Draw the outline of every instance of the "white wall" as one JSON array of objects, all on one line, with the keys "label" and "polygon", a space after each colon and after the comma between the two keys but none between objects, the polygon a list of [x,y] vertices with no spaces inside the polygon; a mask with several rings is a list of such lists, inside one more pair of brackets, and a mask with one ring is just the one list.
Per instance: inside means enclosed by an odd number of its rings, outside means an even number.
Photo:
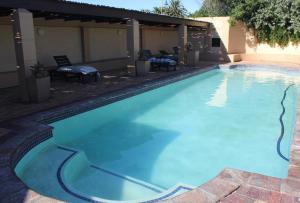
[{"label": "white wall", "polygon": [[127,33],[126,29],[108,28],[87,28],[88,40],[88,47],[89,56],[88,61],[94,61],[106,59],[109,59],[125,57],[127,56]]},{"label": "white wall", "polygon": [[245,53],[246,51],[245,42],[246,44],[246,32],[245,34],[246,29],[242,23],[238,22],[237,22],[235,26],[230,26],[229,29],[229,33],[228,50],[228,54],[234,54]]},{"label": "white wall", "polygon": [[143,29],[142,32],[142,49],[149,49],[154,54],[159,53],[159,50],[164,50],[169,52],[173,52],[173,47],[178,46],[178,35],[177,31],[152,29]]},{"label": "white wall", "polygon": [[258,44],[255,38],[251,32],[246,32],[246,53],[249,54],[266,54],[291,55],[300,55],[300,45],[295,45],[291,43],[287,46],[286,47],[274,46],[270,46],[269,44],[265,43]]},{"label": "white wall", "polygon": [[[116,25],[93,23],[95,22],[83,23],[75,21],[67,22],[61,20],[47,21],[43,19],[38,18],[34,19],[37,56],[38,61],[46,66],[57,66],[52,56],[59,55],[67,55],[72,63],[83,63],[82,54],[81,27],[84,27],[85,38],[86,62],[92,61],[94,66],[101,70],[105,70],[119,68],[124,68],[128,64],[127,41],[127,30],[125,25]],[[4,87],[15,86],[18,82],[17,78],[16,63],[14,47],[12,27],[9,18],[0,18],[0,88]],[[165,50],[169,52],[173,52],[173,47],[178,45],[178,35],[176,29],[154,28],[144,27],[142,33],[142,39],[143,49],[149,49],[156,53],[160,50]],[[118,61],[112,59],[118,58]]]},{"label": "white wall", "polygon": [[12,26],[10,25],[0,25],[0,88],[15,86],[18,84],[18,79],[17,75],[15,50],[14,46],[13,35]]},{"label": "white wall", "polygon": [[1,46],[0,55],[0,62],[1,60],[0,67],[0,72],[16,71],[16,59],[14,47],[13,35],[12,26],[10,25],[0,25],[0,48]]},{"label": "white wall", "polygon": [[197,18],[197,20],[199,20],[209,22],[213,24],[213,26],[211,32],[212,38],[220,38],[222,43],[221,47],[210,47],[212,48],[208,51],[211,53],[220,54],[224,48],[228,50],[229,34],[229,24],[228,22],[229,18],[227,17],[205,17],[201,18]]},{"label": "white wall", "polygon": [[38,61],[46,66],[55,66],[56,64],[52,56],[59,55],[67,55],[71,62],[72,63],[78,63],[82,62],[81,48],[80,27],[55,27],[35,26],[35,35],[37,50],[37,55]]},{"label": "white wall", "polygon": [[[300,46],[295,45],[291,43],[287,46],[283,48],[279,46],[272,46],[266,43],[258,43],[254,35],[249,31],[247,31],[246,27],[241,23],[237,23],[236,25],[232,26],[228,23],[229,17],[211,17],[207,18],[197,18],[198,20],[210,22],[214,25],[215,29],[213,31],[212,36],[219,35],[223,43],[225,48],[224,50],[215,48],[211,49],[211,53],[221,53],[223,58],[228,59],[230,54],[233,55],[238,55],[240,56],[235,58],[249,61],[266,61],[277,62],[300,63]],[[219,55],[210,56],[210,60],[219,60]]]}]

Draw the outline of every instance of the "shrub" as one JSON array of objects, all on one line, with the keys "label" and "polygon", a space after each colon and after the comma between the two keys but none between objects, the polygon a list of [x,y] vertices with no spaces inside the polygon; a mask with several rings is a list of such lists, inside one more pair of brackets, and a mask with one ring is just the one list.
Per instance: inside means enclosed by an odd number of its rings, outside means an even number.
[{"label": "shrub", "polygon": [[231,14],[230,22],[233,26],[238,20],[244,22],[247,27],[254,30],[257,38],[258,42],[264,42],[268,43],[273,46],[277,44],[283,47],[288,45],[290,41],[297,45],[300,41],[300,0],[245,0],[234,8],[232,9]]}]

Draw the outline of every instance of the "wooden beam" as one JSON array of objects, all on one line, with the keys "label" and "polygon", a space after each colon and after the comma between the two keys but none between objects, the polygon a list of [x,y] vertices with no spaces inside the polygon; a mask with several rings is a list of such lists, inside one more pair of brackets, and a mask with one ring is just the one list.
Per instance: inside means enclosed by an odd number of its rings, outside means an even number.
[{"label": "wooden beam", "polygon": [[87,4],[55,0],[51,1],[47,0],[26,0],[26,4],[23,0],[0,0],[0,7],[7,8],[23,8],[29,10],[33,12],[38,11],[61,13],[73,15],[82,15],[102,17],[115,18],[121,19],[126,18],[135,19],[141,21],[159,23],[174,24],[178,25],[183,24],[190,26],[207,26],[211,23],[206,22],[202,22],[190,19],[177,18],[163,15],[159,15],[150,13],[146,13],[138,11],[107,7],[108,6],[99,6]]},{"label": "wooden beam", "polygon": [[9,16],[12,12],[12,10],[10,9],[1,9],[0,7],[0,14],[1,18],[3,16]]},{"label": "wooden beam", "polygon": [[84,22],[90,22],[94,20],[90,19],[86,18],[88,19],[82,19],[79,21]]}]

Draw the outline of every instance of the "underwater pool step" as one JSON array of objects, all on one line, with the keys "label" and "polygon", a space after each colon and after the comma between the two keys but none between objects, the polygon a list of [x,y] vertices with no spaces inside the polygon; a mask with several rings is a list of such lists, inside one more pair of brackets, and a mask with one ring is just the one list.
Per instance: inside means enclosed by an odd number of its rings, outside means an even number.
[{"label": "underwater pool step", "polygon": [[130,202],[155,202],[167,199],[193,189],[193,187],[183,184],[179,184],[167,190],[129,176],[125,176],[103,168],[90,164],[90,163],[83,152],[78,152],[64,148],[59,148],[73,153],[63,162],[62,166],[58,172],[60,175],[61,183],[66,192],[82,200],[88,201],[99,202],[123,201]]},{"label": "underwater pool step", "polygon": [[130,182],[141,186],[149,189],[155,192],[161,193],[162,192],[166,190],[166,189],[158,187],[152,184],[148,183],[145,182],[134,178],[129,176],[124,176],[120,174],[102,168],[94,165],[91,165],[89,166],[97,170],[107,174]]}]

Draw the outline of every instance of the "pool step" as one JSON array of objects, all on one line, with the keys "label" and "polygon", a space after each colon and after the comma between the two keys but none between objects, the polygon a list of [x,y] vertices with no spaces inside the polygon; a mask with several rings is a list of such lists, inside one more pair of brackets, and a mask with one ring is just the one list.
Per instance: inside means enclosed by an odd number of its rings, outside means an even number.
[{"label": "pool step", "polygon": [[90,164],[90,163],[83,152],[78,152],[71,150],[72,154],[68,158],[63,164],[60,171],[59,170],[62,187],[70,194],[82,200],[98,202],[111,202],[110,199],[114,199],[115,201],[136,202],[155,202],[167,199],[193,189],[193,187],[187,185],[179,184],[167,190],[145,182],[131,177],[122,175],[100,167]]}]

